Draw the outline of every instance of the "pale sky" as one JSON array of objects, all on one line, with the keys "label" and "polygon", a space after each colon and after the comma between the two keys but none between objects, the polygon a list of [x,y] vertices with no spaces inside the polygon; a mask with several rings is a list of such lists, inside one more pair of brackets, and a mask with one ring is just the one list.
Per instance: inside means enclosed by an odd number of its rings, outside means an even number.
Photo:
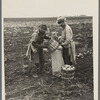
[{"label": "pale sky", "polygon": [[94,13],[96,9],[95,8],[95,1],[97,0],[2,0],[3,2],[2,7],[3,5],[3,16],[6,17],[49,17],[66,16],[72,16],[83,15],[92,16]]}]

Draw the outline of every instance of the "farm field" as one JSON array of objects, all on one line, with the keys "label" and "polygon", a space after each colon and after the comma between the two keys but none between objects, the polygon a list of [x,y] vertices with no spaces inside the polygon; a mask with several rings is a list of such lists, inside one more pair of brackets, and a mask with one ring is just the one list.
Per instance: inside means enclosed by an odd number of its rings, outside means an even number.
[{"label": "farm field", "polygon": [[[5,77],[5,84],[6,100],[93,100],[93,89],[94,91],[93,84],[93,38],[93,34],[92,19],[88,20],[86,19],[82,19],[78,20],[78,19],[71,21],[73,19],[69,20],[68,19],[68,23],[71,27],[73,31],[74,36],[74,40],[76,44],[76,50],[77,64],[75,72],[75,75],[73,80],[63,80],[60,78],[55,77],[48,73],[44,73],[44,74],[36,78],[32,77],[32,73],[30,70],[26,73],[27,74],[23,73],[23,65],[24,63],[28,63],[28,61],[25,57],[27,46],[32,34],[37,27],[39,25],[42,23],[47,24],[50,29],[51,32],[56,30],[59,34],[61,33],[61,29],[56,25],[56,20],[48,20],[44,21],[40,20],[34,21],[35,20],[27,21],[7,21],[9,20],[4,21],[4,57]],[[50,57],[50,53],[45,52],[44,51],[46,60],[49,61]],[[38,56],[34,56],[34,62],[36,62]],[[44,80],[44,84],[41,84],[41,80]],[[33,70],[34,72],[34,67]]]}]

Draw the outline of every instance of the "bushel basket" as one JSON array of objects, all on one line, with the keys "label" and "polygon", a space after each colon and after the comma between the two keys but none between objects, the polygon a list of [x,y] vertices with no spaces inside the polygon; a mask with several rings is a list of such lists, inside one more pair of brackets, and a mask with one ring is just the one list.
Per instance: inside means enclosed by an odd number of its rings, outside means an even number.
[{"label": "bushel basket", "polygon": [[53,51],[57,49],[59,45],[59,44],[56,40],[50,39],[48,45],[48,50],[52,52]]},{"label": "bushel basket", "polygon": [[61,67],[61,78],[64,79],[73,79],[74,78],[75,68],[72,64],[72,66],[68,65],[65,65]]}]

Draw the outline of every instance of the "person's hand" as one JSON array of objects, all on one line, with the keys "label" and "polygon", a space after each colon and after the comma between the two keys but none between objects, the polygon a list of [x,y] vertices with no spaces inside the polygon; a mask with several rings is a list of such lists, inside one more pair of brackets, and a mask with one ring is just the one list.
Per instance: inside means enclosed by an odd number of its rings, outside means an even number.
[{"label": "person's hand", "polygon": [[59,36],[58,39],[59,44],[61,44],[61,36]]},{"label": "person's hand", "polygon": [[44,45],[43,48],[48,48],[48,46],[46,45]]},{"label": "person's hand", "polygon": [[58,48],[58,50],[62,50],[62,46],[60,46],[62,45],[58,46],[57,50]]},{"label": "person's hand", "polygon": [[41,44],[40,47],[43,48],[47,48],[47,45]]},{"label": "person's hand", "polygon": [[43,51],[45,52],[49,52],[47,48],[44,48]]},{"label": "person's hand", "polygon": [[58,38],[59,42],[61,40],[61,36],[59,36]]},{"label": "person's hand", "polygon": [[66,44],[63,42],[61,42],[61,46],[64,46]]}]

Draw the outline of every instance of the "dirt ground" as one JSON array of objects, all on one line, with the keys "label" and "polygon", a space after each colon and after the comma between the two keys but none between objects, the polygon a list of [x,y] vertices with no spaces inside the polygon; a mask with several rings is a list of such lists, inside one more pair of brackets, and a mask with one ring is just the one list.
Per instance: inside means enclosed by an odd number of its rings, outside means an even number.
[{"label": "dirt ground", "polygon": [[[91,55],[87,55],[84,59],[80,59],[75,75],[75,78],[72,80],[64,80],[60,78],[55,77],[50,74],[45,73],[36,78],[33,78],[29,73],[24,75],[21,69],[21,65],[16,62],[12,61],[9,61],[9,66],[6,65],[5,67],[6,71],[6,99],[9,100],[93,100],[93,75],[92,71],[93,71],[92,63],[92,59]],[[87,63],[87,67],[86,65]],[[43,80],[43,84],[42,82]]]}]

